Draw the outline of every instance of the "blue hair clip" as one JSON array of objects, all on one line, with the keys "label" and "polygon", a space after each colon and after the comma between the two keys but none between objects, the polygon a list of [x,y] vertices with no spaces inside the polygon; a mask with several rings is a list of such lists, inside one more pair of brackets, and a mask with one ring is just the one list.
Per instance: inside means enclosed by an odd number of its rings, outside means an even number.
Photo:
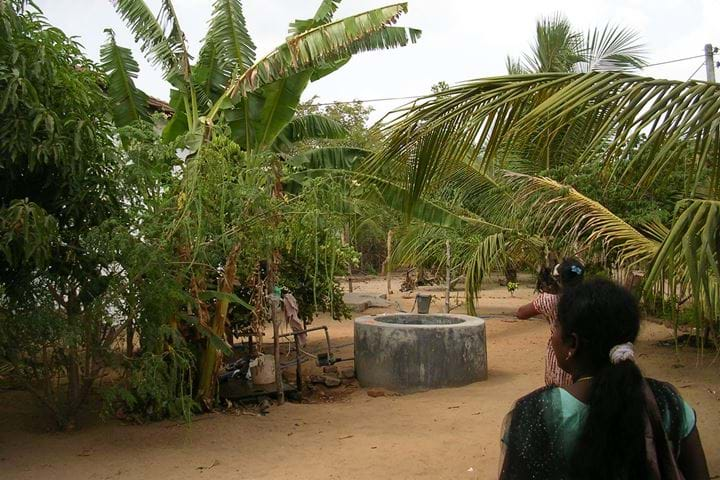
[{"label": "blue hair clip", "polygon": [[577,275],[581,275],[583,272],[583,270],[580,266],[576,265],[572,265],[570,268],[571,271]]}]

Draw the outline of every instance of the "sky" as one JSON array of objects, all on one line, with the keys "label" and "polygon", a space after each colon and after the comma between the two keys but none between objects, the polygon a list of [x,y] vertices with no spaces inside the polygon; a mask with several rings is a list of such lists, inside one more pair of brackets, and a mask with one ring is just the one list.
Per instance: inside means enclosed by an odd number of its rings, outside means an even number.
[{"label": "sky", "polygon": [[[310,85],[304,94],[304,100],[317,95],[319,102],[344,101],[413,96],[429,93],[431,86],[441,80],[452,84],[475,78],[505,74],[506,55],[518,56],[529,49],[538,18],[559,12],[564,14],[577,29],[583,31],[610,23],[632,28],[639,33],[646,46],[650,64],[703,54],[704,44],[720,45],[720,0],[445,0],[409,0],[409,12],[397,24],[421,29],[423,33],[417,44],[397,49],[358,54],[342,69]],[[107,39],[103,29],[112,28],[120,45],[132,47],[141,69],[137,85],[150,95],[167,100],[170,86],[162,79],[161,72],[147,63],[133,43],[131,34],[114,10],[111,0],[35,0],[50,22],[78,40],[84,46],[89,57],[98,61],[100,46]],[[296,18],[307,18],[313,15],[320,0],[243,0],[243,7],[248,27],[260,57],[285,40],[289,23]],[[198,53],[212,8],[213,0],[174,0],[174,4],[193,53]],[[643,75],[680,80],[706,79],[703,58],[645,68]],[[334,18],[352,15],[388,4],[393,0],[344,0]],[[370,116],[373,121],[407,101],[369,102],[376,111]],[[145,0],[157,12],[160,0]]]}]

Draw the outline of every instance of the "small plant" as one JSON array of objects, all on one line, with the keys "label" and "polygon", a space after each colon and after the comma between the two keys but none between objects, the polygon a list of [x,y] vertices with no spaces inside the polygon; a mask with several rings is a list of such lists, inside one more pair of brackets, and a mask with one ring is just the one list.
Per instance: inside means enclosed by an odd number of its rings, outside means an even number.
[{"label": "small plant", "polygon": [[514,296],[514,292],[518,289],[519,285],[517,282],[510,281],[508,282],[507,283],[507,289],[511,296]]}]

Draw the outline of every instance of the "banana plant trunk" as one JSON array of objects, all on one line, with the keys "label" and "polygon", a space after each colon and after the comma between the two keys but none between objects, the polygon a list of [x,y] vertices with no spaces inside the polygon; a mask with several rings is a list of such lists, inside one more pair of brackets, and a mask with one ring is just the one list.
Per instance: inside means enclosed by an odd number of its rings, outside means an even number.
[{"label": "banana plant trunk", "polygon": [[[216,378],[221,365],[222,355],[208,341],[203,352],[200,367],[200,374],[197,397],[206,410],[214,403],[218,383]],[[218,286],[219,292],[228,294],[232,293],[237,269],[237,257],[241,246],[235,245],[231,250],[226,260],[222,276]],[[211,321],[208,326],[211,332],[218,338],[224,338],[227,315],[230,301],[227,297],[218,299],[215,311]]]}]

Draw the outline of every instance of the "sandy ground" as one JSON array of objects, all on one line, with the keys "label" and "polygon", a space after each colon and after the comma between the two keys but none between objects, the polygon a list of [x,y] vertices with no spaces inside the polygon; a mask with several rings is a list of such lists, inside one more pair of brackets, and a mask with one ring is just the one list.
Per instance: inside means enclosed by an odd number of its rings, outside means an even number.
[{"label": "sandy ground", "polygon": [[[478,310],[487,320],[489,380],[460,388],[430,391],[411,395],[371,398],[365,390],[351,386],[327,391],[334,401],[273,406],[268,415],[217,413],[198,417],[190,426],[168,421],[141,426],[125,425],[117,421],[89,422],[73,433],[48,433],[46,420],[39,416],[40,409],[22,392],[0,391],[0,476],[5,479],[143,479],[166,478],[201,479],[358,479],[383,478],[474,479],[496,478],[498,465],[500,428],[504,416],[516,398],[543,384],[544,352],[549,330],[543,320],[513,321],[512,311],[533,297],[532,288],[524,284],[512,299],[502,286],[483,291]],[[647,375],[673,382],[697,411],[699,427],[713,478],[720,476],[720,360],[712,366],[710,354],[699,367],[695,352],[689,349],[676,355],[673,348],[656,346],[658,340],[670,338],[670,330],[646,321],[639,341],[640,363]],[[315,323],[330,325],[333,345],[352,343],[352,322],[334,323],[321,318]],[[382,280],[356,282],[356,291],[382,293],[385,287]],[[408,311],[413,302],[396,293],[389,298]],[[444,305],[438,297],[430,311],[440,311]],[[352,346],[345,346],[337,355],[352,355]],[[401,279],[395,279],[394,286],[397,292]],[[382,313],[379,308],[364,313]]]}]

